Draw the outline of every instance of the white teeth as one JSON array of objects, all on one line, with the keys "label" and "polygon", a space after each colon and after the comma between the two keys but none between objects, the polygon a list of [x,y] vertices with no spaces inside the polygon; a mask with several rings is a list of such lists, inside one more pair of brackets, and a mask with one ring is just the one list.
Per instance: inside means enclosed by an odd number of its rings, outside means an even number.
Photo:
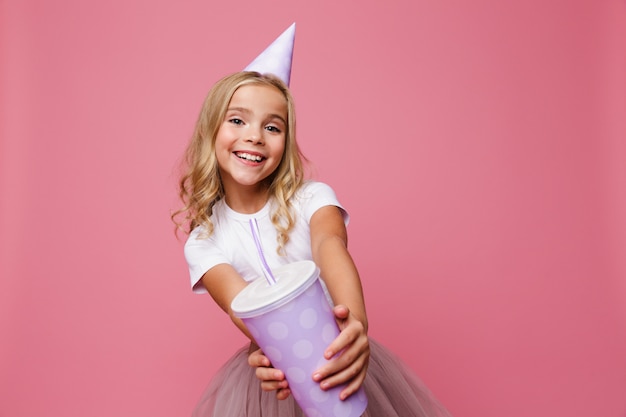
[{"label": "white teeth", "polygon": [[259,162],[262,160],[262,157],[257,155],[253,155],[246,153],[239,153],[236,155],[240,158],[245,159],[250,161]]}]

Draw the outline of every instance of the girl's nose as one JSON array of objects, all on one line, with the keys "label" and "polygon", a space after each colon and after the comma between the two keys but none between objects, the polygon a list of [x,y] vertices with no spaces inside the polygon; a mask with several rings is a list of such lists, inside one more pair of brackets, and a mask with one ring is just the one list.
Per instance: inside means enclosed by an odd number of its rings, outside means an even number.
[{"label": "girl's nose", "polygon": [[250,126],[245,140],[252,143],[259,143],[259,144],[263,143],[263,137],[261,129]]}]

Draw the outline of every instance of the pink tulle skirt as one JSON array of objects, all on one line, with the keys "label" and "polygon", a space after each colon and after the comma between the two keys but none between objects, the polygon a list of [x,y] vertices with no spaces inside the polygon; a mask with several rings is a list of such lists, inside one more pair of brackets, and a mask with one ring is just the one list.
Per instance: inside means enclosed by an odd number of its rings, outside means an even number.
[{"label": "pink tulle skirt", "polygon": [[[254,369],[247,364],[248,347],[241,349],[220,369],[203,394],[194,412],[192,417],[306,417],[291,395],[285,400],[277,400],[274,392],[265,392],[261,390],[259,380],[255,377]],[[368,405],[363,417],[450,417],[449,413],[436,399],[414,373],[393,354],[383,346],[370,338],[371,353],[367,376],[363,386],[368,398]]]}]

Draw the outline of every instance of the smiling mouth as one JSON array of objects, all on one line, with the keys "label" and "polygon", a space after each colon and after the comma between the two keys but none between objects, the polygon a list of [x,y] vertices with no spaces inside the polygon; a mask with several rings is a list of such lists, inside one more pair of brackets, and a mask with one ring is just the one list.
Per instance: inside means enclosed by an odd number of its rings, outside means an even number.
[{"label": "smiling mouth", "polygon": [[238,158],[249,161],[254,162],[260,162],[264,160],[265,158],[259,155],[254,155],[244,152],[235,152],[235,154]]}]

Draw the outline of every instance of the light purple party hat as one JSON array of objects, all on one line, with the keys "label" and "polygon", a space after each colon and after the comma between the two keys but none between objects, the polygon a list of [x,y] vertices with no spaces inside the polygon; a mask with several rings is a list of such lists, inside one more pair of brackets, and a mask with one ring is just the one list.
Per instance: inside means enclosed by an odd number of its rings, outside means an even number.
[{"label": "light purple party hat", "polygon": [[264,74],[270,73],[280,78],[289,86],[292,61],[293,49],[295,37],[295,23],[294,23],[286,30],[244,69],[244,71],[255,71]]}]

